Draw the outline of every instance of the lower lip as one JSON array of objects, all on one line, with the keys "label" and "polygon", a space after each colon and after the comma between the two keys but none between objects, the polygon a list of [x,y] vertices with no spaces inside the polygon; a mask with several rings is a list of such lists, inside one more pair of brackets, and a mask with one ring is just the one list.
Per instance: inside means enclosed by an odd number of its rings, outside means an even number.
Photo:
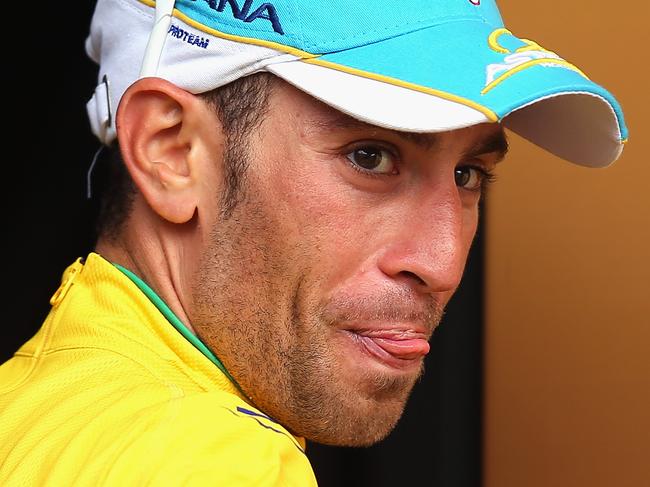
[{"label": "lower lip", "polygon": [[427,355],[430,349],[429,343],[424,339],[408,339],[400,340],[392,338],[374,337],[369,337],[352,332],[348,332],[357,344],[361,346],[364,352],[388,366],[400,369],[407,369],[419,366],[423,357]]}]

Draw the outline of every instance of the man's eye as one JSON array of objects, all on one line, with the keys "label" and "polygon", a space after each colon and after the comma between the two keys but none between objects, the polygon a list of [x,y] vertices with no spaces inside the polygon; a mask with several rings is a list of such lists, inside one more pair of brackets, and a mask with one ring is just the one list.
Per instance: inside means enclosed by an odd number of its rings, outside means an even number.
[{"label": "man's eye", "polygon": [[356,149],[346,155],[348,159],[357,169],[378,174],[390,174],[396,172],[396,167],[393,154],[388,150],[372,146],[365,146]]},{"label": "man's eye", "polygon": [[479,191],[487,184],[492,181],[493,177],[489,172],[480,168],[471,166],[463,166],[455,169],[455,181],[457,186],[472,191]]}]

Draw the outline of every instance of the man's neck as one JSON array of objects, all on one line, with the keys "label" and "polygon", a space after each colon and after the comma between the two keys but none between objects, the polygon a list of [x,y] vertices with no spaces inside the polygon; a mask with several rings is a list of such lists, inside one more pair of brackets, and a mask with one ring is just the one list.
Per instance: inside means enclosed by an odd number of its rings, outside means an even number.
[{"label": "man's neck", "polygon": [[152,220],[152,215],[139,211],[137,207],[118,236],[100,236],[94,250],[108,261],[128,269],[148,284],[190,331],[195,334],[184,305],[184,296],[189,296],[188,289],[189,263],[187,258],[181,261],[183,237],[171,238],[170,232],[183,231]]}]

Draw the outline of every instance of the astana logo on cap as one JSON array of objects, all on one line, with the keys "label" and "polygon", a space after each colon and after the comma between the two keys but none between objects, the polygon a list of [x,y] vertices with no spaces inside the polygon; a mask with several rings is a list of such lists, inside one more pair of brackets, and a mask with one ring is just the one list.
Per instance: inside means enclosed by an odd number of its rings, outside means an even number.
[{"label": "astana logo on cap", "polygon": [[[491,49],[501,54],[508,54],[504,58],[502,63],[489,64],[486,69],[486,83],[481,95],[486,94],[507,78],[528,68],[538,65],[549,67],[560,67],[575,71],[588,79],[586,75],[577,67],[562,58],[555,53],[544,48],[534,41],[516,38],[508,29],[500,28],[493,31],[488,38],[488,44]],[[514,50],[505,46],[501,40],[503,36],[514,39],[521,45]]]},{"label": "astana logo on cap", "polygon": [[[221,13],[225,10],[226,4],[230,5],[234,17],[246,23],[250,23],[257,19],[263,19],[269,21],[272,25],[274,31],[281,35],[285,34],[275,7],[270,3],[266,2],[261,5],[252,12],[250,11],[254,0],[245,0],[240,7],[241,0],[198,0],[207,3],[210,8],[215,11]],[[196,2],[197,0],[190,0]]]}]

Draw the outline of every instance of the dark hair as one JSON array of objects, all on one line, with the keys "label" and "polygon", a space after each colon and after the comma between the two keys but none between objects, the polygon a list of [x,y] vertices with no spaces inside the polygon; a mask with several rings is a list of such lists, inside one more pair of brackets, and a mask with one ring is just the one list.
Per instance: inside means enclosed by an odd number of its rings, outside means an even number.
[{"label": "dark hair", "polygon": [[[224,154],[224,192],[222,196],[222,212],[225,218],[229,216],[242,198],[242,187],[248,165],[247,142],[248,134],[259,126],[267,112],[269,95],[275,79],[270,73],[258,73],[237,80],[224,86],[200,95],[214,110],[222,125],[226,139]],[[118,144],[114,143],[108,150],[105,160],[107,165],[106,180],[102,193],[98,218],[96,226],[98,235],[110,239],[118,236],[125,221],[130,213],[135,194],[137,190],[124,164]]]}]

